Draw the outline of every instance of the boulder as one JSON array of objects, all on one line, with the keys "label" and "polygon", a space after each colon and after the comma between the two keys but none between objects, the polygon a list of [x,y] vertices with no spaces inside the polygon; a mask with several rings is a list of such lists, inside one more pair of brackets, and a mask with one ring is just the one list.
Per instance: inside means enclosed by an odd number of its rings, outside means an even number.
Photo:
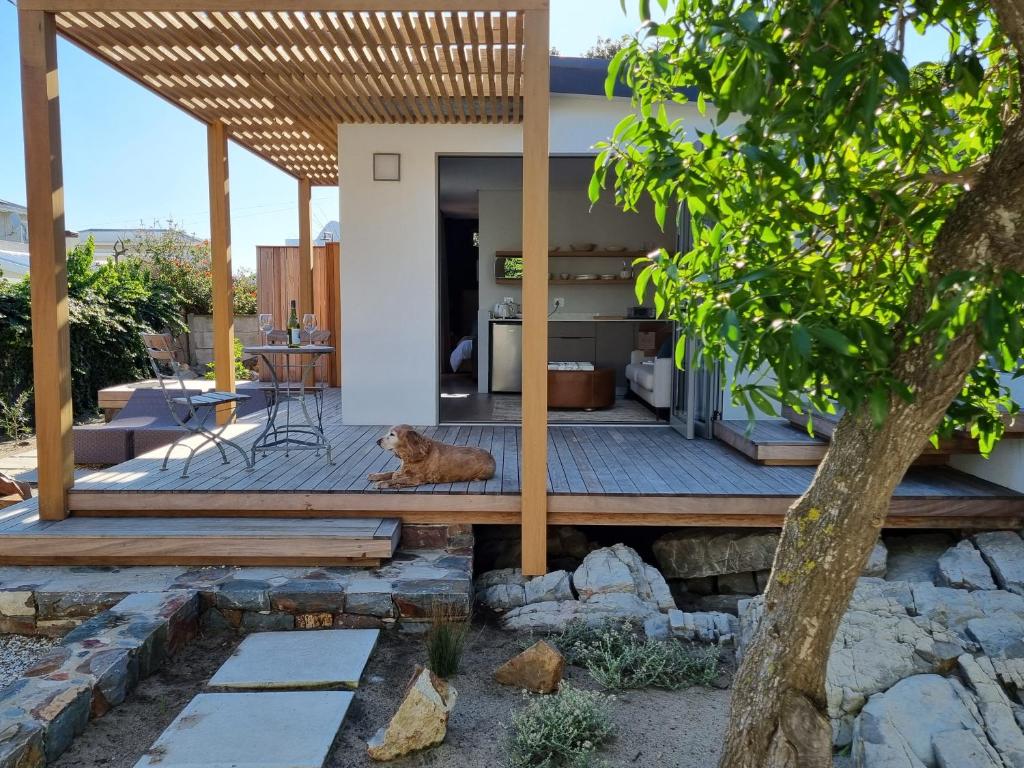
[{"label": "boulder", "polygon": [[541,602],[565,600],[573,600],[574,596],[572,591],[570,574],[566,571],[560,570],[528,580],[525,585],[525,604]]},{"label": "boulder", "polygon": [[573,575],[573,585],[581,601],[587,602],[599,595],[616,594],[632,594],[645,603],[650,603],[659,610],[668,610],[676,606],[665,579],[657,569],[645,563],[633,549],[623,544],[617,544],[613,546],[593,551],[585,557],[583,562]]},{"label": "boulder", "polygon": [[374,760],[383,761],[391,760],[441,743],[446,735],[447,724],[458,695],[455,688],[426,669],[417,667],[400,706],[387,726],[382,727],[368,742],[367,754]]},{"label": "boulder", "polygon": [[975,590],[995,590],[997,586],[987,565],[978,550],[967,540],[963,540],[954,547],[950,548],[939,558],[937,580],[940,585],[962,589]]},{"label": "boulder", "polygon": [[1024,542],[1018,534],[1008,531],[993,531],[974,535],[974,541],[985,561],[990,567],[996,582],[1000,588],[1024,596]]},{"label": "boulder", "polygon": [[726,613],[714,612],[690,613],[677,610],[673,610],[668,613],[669,625],[669,633],[671,637],[684,640],[714,643],[720,642],[725,643],[733,642],[738,633],[739,625],[737,617]]},{"label": "boulder", "polygon": [[523,576],[520,568],[503,568],[485,572],[475,579],[474,586],[476,591],[475,598],[478,603],[496,612],[504,612],[526,604],[525,586],[529,579]]},{"label": "boulder", "polygon": [[[980,768],[996,768],[1001,765],[995,751],[988,743],[981,724],[980,714],[971,695],[957,680],[932,674],[923,674],[901,680],[886,691],[872,696],[857,719],[854,730],[852,754],[856,768],[940,768],[944,766],[970,766]],[[964,754],[975,756],[966,762],[953,762]]]},{"label": "boulder", "polygon": [[506,662],[494,672],[494,680],[500,684],[538,693],[551,693],[557,690],[563,676],[565,664],[564,658],[553,646],[542,640],[522,652]]},{"label": "boulder", "polygon": [[886,574],[886,579],[898,581],[935,583],[938,571],[938,560],[947,549],[956,542],[951,535],[940,533],[919,533],[890,537],[886,542],[888,552]]},{"label": "boulder", "polygon": [[738,595],[754,595],[760,593],[756,580],[755,574],[751,572],[743,572],[745,573],[727,574],[719,576],[717,581],[718,591],[721,594]]},{"label": "boulder", "polygon": [[512,584],[497,584],[492,586],[479,589],[476,593],[476,601],[490,610],[501,613],[521,606],[526,604],[526,594],[524,585]]},{"label": "boulder", "polygon": [[653,545],[654,554],[661,571],[666,577],[688,579],[698,577],[757,571],[771,569],[779,537],[778,532],[696,532],[680,530],[662,535]]},{"label": "boulder", "polygon": [[886,576],[888,551],[884,542],[880,538],[873,548],[870,554],[861,575],[868,577],[882,577]]},{"label": "boulder", "polygon": [[844,615],[831,650],[826,675],[826,695],[829,713],[833,723],[834,741],[838,747],[849,743],[854,719],[870,696],[886,690],[902,679],[918,674],[941,672],[950,668],[964,649],[959,640],[939,625],[921,617],[912,617],[902,612],[886,613],[853,609]]},{"label": "boulder", "polygon": [[[1024,768],[1024,734],[1017,722],[1011,702],[996,680],[996,673],[991,661],[984,657],[976,659],[967,653],[958,658],[958,667],[961,675],[973,691],[988,739],[999,753],[1007,768]],[[971,762],[950,763],[950,765],[974,765]]]},{"label": "boulder", "polygon": [[636,595],[623,593],[597,594],[587,602],[575,601],[552,601],[530,604],[510,611],[501,618],[502,627],[509,630],[529,630],[541,632],[560,632],[574,619],[582,620],[590,626],[598,626],[607,620],[626,621],[642,624],[659,613],[655,605],[640,600]]},{"label": "boulder", "polygon": [[[860,578],[849,607],[841,622],[831,649],[826,676],[826,695],[829,714],[832,720],[834,742],[838,747],[850,743],[854,719],[870,696],[886,690],[908,676],[947,671],[964,650],[964,642],[940,624],[922,616],[913,616],[907,609],[914,603],[907,584],[870,578]],[[748,648],[763,611],[763,597],[759,596],[740,603],[738,656]]]}]

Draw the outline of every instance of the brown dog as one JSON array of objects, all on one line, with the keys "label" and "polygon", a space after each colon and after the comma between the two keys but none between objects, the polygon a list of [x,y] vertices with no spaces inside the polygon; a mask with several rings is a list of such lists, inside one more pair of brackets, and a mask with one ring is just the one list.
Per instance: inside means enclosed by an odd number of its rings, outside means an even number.
[{"label": "brown dog", "polygon": [[447,483],[491,479],[495,472],[495,461],[491,454],[485,450],[475,447],[447,445],[427,438],[407,425],[396,425],[388,433],[377,441],[378,446],[391,452],[401,460],[400,468],[393,472],[372,473],[367,476],[369,480],[376,483],[378,488],[397,488],[436,483]]}]

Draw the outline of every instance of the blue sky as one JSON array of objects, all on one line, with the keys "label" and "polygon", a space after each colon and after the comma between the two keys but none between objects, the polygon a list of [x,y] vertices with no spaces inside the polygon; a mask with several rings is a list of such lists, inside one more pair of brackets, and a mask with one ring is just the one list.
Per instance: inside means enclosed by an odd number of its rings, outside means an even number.
[{"label": "blue sky", "polygon": [[[66,219],[68,229],[130,227],[173,219],[186,230],[204,238],[209,233],[205,126],[66,42],[59,41],[59,52]],[[277,244],[297,235],[296,181],[238,146],[230,146],[232,249],[236,266],[254,268],[257,244]],[[25,196],[16,11],[8,0],[0,0],[0,105],[0,198],[24,204]],[[624,16],[618,0],[551,0],[551,43],[564,55],[578,55],[600,36],[617,37],[632,30],[637,18]],[[313,229],[339,216],[336,188],[313,188]]]}]

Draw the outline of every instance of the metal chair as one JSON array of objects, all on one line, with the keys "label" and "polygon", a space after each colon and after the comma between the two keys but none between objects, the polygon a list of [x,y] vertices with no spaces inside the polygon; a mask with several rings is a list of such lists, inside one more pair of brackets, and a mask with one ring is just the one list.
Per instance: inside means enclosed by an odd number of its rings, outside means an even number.
[{"label": "metal chair", "polygon": [[[205,438],[196,445],[189,448],[189,454],[183,467],[181,477],[186,479],[188,469],[194,455],[203,447],[210,443],[216,446],[220,453],[224,464],[230,463],[224,447],[229,446],[240,453],[248,469],[253,467],[245,450],[236,443],[222,436],[230,421],[217,429],[211,429],[206,423],[219,405],[249,400],[249,395],[215,391],[197,392],[186,387],[185,375],[189,367],[178,360],[174,352],[173,341],[169,334],[143,334],[141,336],[149,358],[151,366],[174,420],[184,431],[169,445],[160,470],[166,470],[168,462],[174,449],[182,439],[192,436],[200,436]],[[161,366],[166,366],[173,375],[167,375]]]}]

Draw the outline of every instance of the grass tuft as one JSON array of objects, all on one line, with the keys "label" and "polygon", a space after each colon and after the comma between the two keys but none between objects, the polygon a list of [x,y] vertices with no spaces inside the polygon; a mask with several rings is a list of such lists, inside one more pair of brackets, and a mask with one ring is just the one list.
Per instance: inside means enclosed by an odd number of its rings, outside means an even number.
[{"label": "grass tuft", "polygon": [[607,622],[596,627],[589,627],[579,620],[570,623],[562,633],[553,638],[554,643],[569,663],[586,668],[593,679],[609,691],[652,687],[676,690],[696,685],[711,685],[719,675],[718,649],[713,646],[706,647],[690,646],[674,640],[651,640],[636,631],[630,623]]},{"label": "grass tuft", "polygon": [[436,601],[431,604],[430,620],[431,624],[426,640],[429,669],[436,675],[442,678],[449,678],[458,672],[469,627],[469,620],[449,604],[443,601]]},{"label": "grass tuft", "polygon": [[581,690],[564,683],[558,692],[552,695],[532,698],[524,708],[513,714],[504,746],[505,762],[508,768],[585,768],[596,765],[596,753],[601,746],[612,738],[614,729],[611,713],[612,697],[596,692]]}]

